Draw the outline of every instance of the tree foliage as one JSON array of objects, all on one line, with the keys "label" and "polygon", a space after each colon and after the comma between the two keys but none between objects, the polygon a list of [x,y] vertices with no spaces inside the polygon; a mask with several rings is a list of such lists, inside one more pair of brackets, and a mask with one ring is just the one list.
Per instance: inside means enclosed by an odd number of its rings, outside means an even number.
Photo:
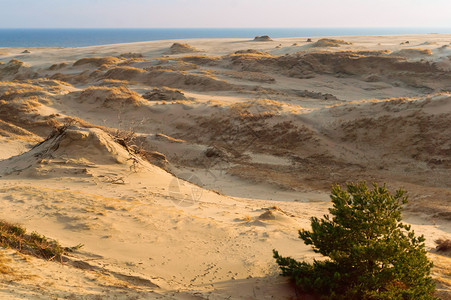
[{"label": "tree foliage", "polygon": [[426,255],[423,236],[416,237],[410,226],[401,222],[402,207],[407,201],[406,191],[398,190],[393,196],[384,186],[380,187],[373,183],[373,190],[369,190],[365,182],[347,184],[346,190],[337,185],[333,187],[331,195],[333,206],[329,211],[333,217],[326,215],[321,219],[313,217],[311,221],[312,231],[300,230],[299,237],[308,245],[312,245],[314,251],[329,258],[325,260],[316,260],[311,264],[297,261],[289,257],[282,257],[274,249],[274,256],[282,271],[282,275],[291,276],[302,291],[316,294],[326,299],[433,299],[435,285],[430,275],[431,264]]}]

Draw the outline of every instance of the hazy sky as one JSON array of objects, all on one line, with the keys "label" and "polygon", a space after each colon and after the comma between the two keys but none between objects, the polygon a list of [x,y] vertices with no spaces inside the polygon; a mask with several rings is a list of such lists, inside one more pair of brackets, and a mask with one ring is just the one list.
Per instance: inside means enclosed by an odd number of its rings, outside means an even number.
[{"label": "hazy sky", "polygon": [[451,0],[291,0],[0,0],[0,28],[61,27],[190,27],[451,27]]}]

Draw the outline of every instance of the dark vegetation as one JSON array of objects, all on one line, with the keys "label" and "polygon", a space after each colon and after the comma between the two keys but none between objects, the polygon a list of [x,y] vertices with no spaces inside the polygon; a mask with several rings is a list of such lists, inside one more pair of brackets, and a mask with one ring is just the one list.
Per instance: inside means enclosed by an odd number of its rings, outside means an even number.
[{"label": "dark vegetation", "polygon": [[441,239],[436,240],[435,242],[437,246],[436,249],[438,251],[443,251],[443,252],[447,251],[451,251],[451,240],[449,239],[439,238]]},{"label": "dark vegetation", "polygon": [[337,185],[333,187],[331,195],[333,206],[330,210],[332,217],[326,214],[323,219],[311,218],[312,231],[300,230],[299,237],[308,245],[312,245],[314,251],[329,258],[322,260],[314,260],[313,264],[297,261],[289,257],[282,257],[274,249],[274,256],[282,271],[282,275],[290,276],[304,293],[314,295],[324,299],[433,299],[435,285],[430,275],[432,263],[427,259],[423,236],[417,237],[410,227],[401,222],[401,208],[408,201],[404,190],[397,190],[393,196],[384,186],[380,187],[374,184],[371,191],[364,182],[347,184],[346,190]]},{"label": "dark vegetation", "polygon": [[63,256],[84,246],[80,244],[74,247],[64,247],[60,245],[58,241],[46,237],[36,232],[29,234],[26,233],[26,229],[19,225],[13,224],[0,220],[0,245],[4,248],[10,248],[15,249],[22,253],[49,260],[56,260],[62,262]]}]

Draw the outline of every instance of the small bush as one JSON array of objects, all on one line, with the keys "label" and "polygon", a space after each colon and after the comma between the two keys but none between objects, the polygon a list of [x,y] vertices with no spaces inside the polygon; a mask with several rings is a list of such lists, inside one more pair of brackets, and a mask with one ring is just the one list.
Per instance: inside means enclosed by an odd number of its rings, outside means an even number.
[{"label": "small bush", "polygon": [[451,241],[450,239],[446,239],[442,238],[435,241],[435,242],[437,246],[436,249],[438,251],[450,251],[451,249]]},{"label": "small bush", "polygon": [[[126,149],[129,154],[135,155],[147,161],[164,169],[168,162],[165,155],[161,153],[154,151],[149,151],[144,148],[142,139],[140,140],[137,134],[133,131],[121,130],[117,130],[113,137],[115,141]],[[135,157],[132,156],[133,164],[135,169],[138,162]]]},{"label": "small bush", "polygon": [[302,291],[316,294],[325,299],[433,299],[435,285],[430,275],[431,264],[426,255],[423,236],[416,237],[410,226],[401,223],[401,206],[408,201],[404,190],[397,190],[394,196],[388,192],[385,186],[381,187],[374,185],[374,190],[369,190],[365,183],[347,184],[347,191],[336,185],[332,190],[331,198],[333,205],[329,212],[334,216],[325,215],[323,219],[311,218],[312,231],[300,230],[299,237],[308,245],[312,245],[314,251],[330,258],[323,261],[316,260],[311,264],[297,261],[289,257],[282,257],[274,249],[274,256],[282,271],[282,275],[291,276]]}]

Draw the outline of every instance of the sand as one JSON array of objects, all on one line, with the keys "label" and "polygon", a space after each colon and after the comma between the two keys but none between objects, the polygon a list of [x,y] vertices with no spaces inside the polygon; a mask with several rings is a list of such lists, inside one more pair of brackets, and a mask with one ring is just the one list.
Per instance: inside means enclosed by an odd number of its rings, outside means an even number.
[{"label": "sand", "polygon": [[0,263],[8,272],[0,274],[0,299],[92,298],[113,299],[303,299],[292,284],[280,275],[272,255],[272,248],[284,255],[308,261],[318,256],[296,236],[299,228],[309,228],[310,218],[324,216],[330,206],[329,192],[332,184],[358,180],[386,183],[392,191],[401,187],[409,191],[410,201],[405,208],[403,218],[419,234],[424,234],[430,257],[434,262],[433,276],[437,279],[438,295],[444,299],[451,297],[450,257],[434,250],[436,238],[451,238],[451,93],[451,34],[344,37],[293,38],[259,42],[250,39],[201,39],[147,42],[78,48],[27,48],[31,53],[23,54],[24,48],[0,48],[0,219],[21,224],[30,232],[35,231],[58,240],[65,246],[84,245],[81,249],[67,256],[63,264],[24,255],[10,249],[0,249]]}]

